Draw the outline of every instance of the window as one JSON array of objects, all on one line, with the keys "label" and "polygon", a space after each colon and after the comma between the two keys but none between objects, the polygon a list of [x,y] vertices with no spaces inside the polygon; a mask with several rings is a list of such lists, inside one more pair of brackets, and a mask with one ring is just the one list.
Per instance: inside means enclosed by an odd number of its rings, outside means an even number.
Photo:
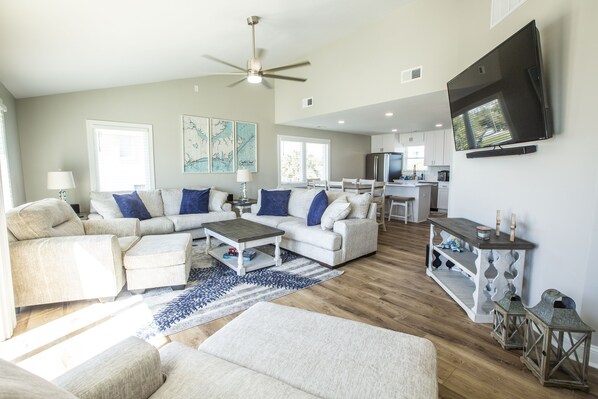
[{"label": "window", "polygon": [[4,122],[4,113],[8,111],[0,98],[0,169],[1,173],[0,177],[2,180],[2,192],[4,203],[4,209],[7,210],[13,208],[13,200],[9,170],[8,155],[7,140]]},{"label": "window", "polygon": [[424,164],[424,154],[425,146],[421,145],[416,145],[412,146],[408,146],[406,153],[407,154],[406,161],[406,167],[402,175],[411,175],[415,167],[418,171],[427,170],[427,168]]},{"label": "window", "polygon": [[87,121],[88,142],[90,165],[91,187],[92,191],[123,191],[154,188],[153,142],[151,125],[106,122],[102,121]]},{"label": "window", "polygon": [[288,136],[278,136],[279,181],[280,184],[289,184],[306,183],[308,179],[316,179],[327,180],[329,175],[329,153],[330,141],[326,140]]}]

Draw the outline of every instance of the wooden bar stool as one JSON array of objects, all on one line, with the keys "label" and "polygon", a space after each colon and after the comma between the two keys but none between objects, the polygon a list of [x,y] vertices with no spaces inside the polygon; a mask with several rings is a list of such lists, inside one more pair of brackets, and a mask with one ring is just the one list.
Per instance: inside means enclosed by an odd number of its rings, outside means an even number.
[{"label": "wooden bar stool", "polygon": [[[416,199],[412,197],[388,196],[391,201],[389,211],[388,221],[390,221],[392,216],[398,219],[404,220],[406,225],[408,222],[408,218],[413,216],[413,201]],[[395,206],[404,207],[404,215],[397,214],[393,214],[393,210]]]}]

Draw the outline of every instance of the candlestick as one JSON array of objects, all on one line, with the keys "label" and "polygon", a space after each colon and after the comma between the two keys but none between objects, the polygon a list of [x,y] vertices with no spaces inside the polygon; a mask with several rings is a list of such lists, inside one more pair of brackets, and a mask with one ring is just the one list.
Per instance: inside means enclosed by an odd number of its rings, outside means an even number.
[{"label": "candlestick", "polygon": [[516,221],[516,216],[513,212],[511,219],[510,232],[510,241],[513,242],[515,241],[515,237]]},{"label": "candlestick", "polygon": [[495,233],[496,237],[499,237],[500,235],[500,210],[497,210],[496,215],[496,226]]}]

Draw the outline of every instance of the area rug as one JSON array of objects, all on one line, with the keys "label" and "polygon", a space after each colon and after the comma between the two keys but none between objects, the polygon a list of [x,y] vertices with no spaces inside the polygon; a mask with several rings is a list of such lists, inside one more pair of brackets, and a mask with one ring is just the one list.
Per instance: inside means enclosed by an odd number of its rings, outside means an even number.
[{"label": "area rug", "polygon": [[[311,260],[281,249],[282,265],[249,272],[244,276],[237,276],[235,271],[205,253],[205,239],[194,240],[192,251],[192,266],[187,285],[184,290],[173,290],[169,288],[148,289],[142,296],[144,304],[152,314],[152,321],[140,328],[136,333],[138,337],[149,340],[156,336],[166,336],[243,310],[260,301],[270,301],[341,275],[342,271],[328,269]],[[133,294],[124,289],[115,301],[130,300]],[[258,247],[262,251],[270,254],[274,252],[274,246]]]}]

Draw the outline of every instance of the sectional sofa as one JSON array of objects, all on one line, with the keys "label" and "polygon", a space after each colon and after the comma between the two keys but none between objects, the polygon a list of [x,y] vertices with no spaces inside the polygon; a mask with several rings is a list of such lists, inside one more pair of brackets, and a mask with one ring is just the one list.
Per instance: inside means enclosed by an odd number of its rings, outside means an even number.
[{"label": "sectional sofa", "polygon": [[[243,214],[242,218],[280,229],[285,231],[280,247],[317,261],[329,266],[339,266],[354,259],[367,255],[374,254],[377,250],[378,226],[376,219],[376,204],[369,201],[363,217],[353,217],[351,213],[344,219],[335,221],[331,230],[322,229],[321,225],[308,226],[306,221],[310,206],[314,198],[322,190],[314,189],[292,188],[288,204],[288,216],[278,216],[258,215],[261,205],[261,189],[258,198],[258,203],[251,206],[252,212]],[[340,197],[346,196],[349,201],[363,196],[340,191],[327,191],[328,203],[332,203]]]},{"label": "sectional sofa", "polygon": [[[201,226],[203,223],[235,219],[236,215],[231,209],[231,205],[226,202],[228,193],[211,188],[209,198],[209,213],[179,215],[183,195],[182,188],[173,188],[169,189],[159,189],[138,191],[139,196],[152,217],[149,219],[140,221],[141,236],[175,233],[190,233],[193,239],[205,237],[204,230]],[[90,210],[89,219],[114,219],[124,217],[113,197],[115,193],[119,194],[123,192],[90,192]],[[196,190],[203,189],[199,187],[190,187]]]}]

